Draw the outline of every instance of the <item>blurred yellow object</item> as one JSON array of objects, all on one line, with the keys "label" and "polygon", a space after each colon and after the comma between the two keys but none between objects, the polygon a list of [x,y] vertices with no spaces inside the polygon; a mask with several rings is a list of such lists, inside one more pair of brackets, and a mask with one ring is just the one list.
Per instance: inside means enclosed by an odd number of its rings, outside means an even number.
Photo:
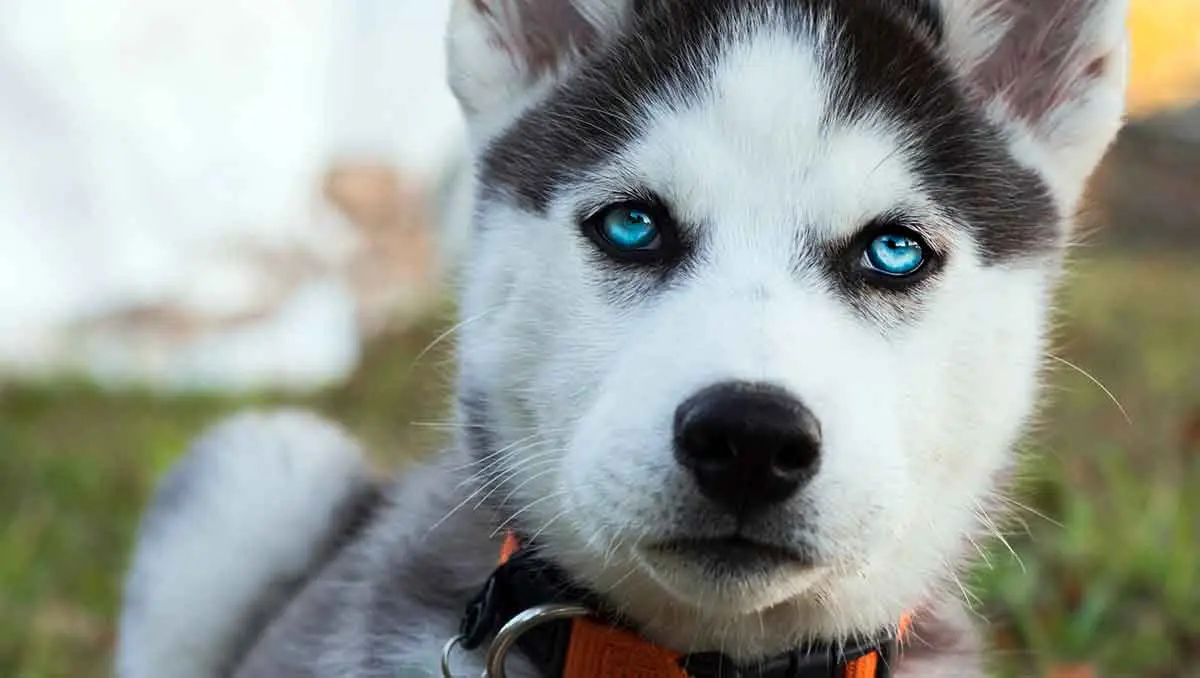
[{"label": "blurred yellow object", "polygon": [[1137,116],[1184,105],[1200,100],[1200,0],[1132,0],[1129,21],[1132,44],[1132,70],[1128,95],[1130,115]]}]

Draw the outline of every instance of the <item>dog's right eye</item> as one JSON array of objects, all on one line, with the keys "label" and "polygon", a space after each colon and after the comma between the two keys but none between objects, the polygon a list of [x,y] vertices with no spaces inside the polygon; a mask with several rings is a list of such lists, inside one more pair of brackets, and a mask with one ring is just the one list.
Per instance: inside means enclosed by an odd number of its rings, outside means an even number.
[{"label": "dog's right eye", "polygon": [[638,263],[660,263],[669,258],[675,242],[675,231],[665,210],[650,203],[634,202],[622,202],[605,207],[586,219],[583,224],[585,232],[608,255],[616,259]]},{"label": "dog's right eye", "polygon": [[926,257],[923,246],[917,239],[901,233],[885,233],[873,239],[866,248],[863,254],[863,264],[868,268],[884,275],[895,277],[904,277],[916,273],[925,262]]},{"label": "dog's right eye", "polygon": [[634,206],[613,208],[607,211],[600,226],[601,233],[609,243],[621,250],[638,250],[652,247],[660,238],[657,224],[648,211]]},{"label": "dog's right eye", "polygon": [[922,235],[900,222],[890,219],[879,219],[866,227],[849,242],[841,256],[851,275],[874,286],[894,290],[903,290],[921,282],[940,268],[943,262],[943,255],[933,248]]}]

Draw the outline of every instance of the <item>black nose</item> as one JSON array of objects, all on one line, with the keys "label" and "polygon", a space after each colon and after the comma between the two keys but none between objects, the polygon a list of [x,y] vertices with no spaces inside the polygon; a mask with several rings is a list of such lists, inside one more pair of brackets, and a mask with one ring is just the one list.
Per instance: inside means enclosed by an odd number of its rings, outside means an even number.
[{"label": "black nose", "polygon": [[678,463],[690,471],[702,493],[715,502],[740,515],[783,502],[797,492],[816,472],[819,465],[821,435],[818,421],[805,405],[782,389],[773,385],[743,382],[728,382],[710,386],[695,394],[677,408],[674,421],[675,455]]}]

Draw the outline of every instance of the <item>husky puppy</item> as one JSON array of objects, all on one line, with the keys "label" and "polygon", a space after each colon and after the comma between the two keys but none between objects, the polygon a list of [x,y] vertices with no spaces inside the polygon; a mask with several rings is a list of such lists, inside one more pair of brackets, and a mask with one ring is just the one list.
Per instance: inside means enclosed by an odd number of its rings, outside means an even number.
[{"label": "husky puppy", "polygon": [[[369,478],[356,445],[333,426],[302,413],[246,414],[207,433],[165,481],[144,522],[127,587],[116,667],[123,678],[389,677],[438,675],[442,649],[496,565],[506,532],[648,646],[758,668],[799,648],[834,647],[911,622],[877,676],[982,676],[983,655],[954,582],[975,537],[986,532],[1018,439],[1035,406],[1052,293],[1086,182],[1121,124],[1126,67],[1125,0],[453,0],[447,41],[450,82],[468,122],[474,184],[471,234],[461,284],[455,443],[449,451],[386,486]],[[480,675],[487,642],[450,652],[453,675]],[[508,676],[547,678],[544,664],[519,647],[509,654]]]}]

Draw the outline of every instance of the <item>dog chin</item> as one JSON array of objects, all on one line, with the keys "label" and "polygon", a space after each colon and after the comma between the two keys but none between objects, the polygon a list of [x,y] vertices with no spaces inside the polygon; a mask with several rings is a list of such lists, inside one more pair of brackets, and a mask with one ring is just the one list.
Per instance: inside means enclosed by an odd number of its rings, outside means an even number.
[{"label": "dog chin", "polygon": [[717,610],[737,615],[755,613],[797,598],[809,592],[829,574],[829,570],[783,551],[775,552],[737,545],[725,548],[712,548],[713,545],[684,543],[664,546],[660,544],[640,547],[635,550],[636,565],[671,599],[682,605],[710,613]]}]

